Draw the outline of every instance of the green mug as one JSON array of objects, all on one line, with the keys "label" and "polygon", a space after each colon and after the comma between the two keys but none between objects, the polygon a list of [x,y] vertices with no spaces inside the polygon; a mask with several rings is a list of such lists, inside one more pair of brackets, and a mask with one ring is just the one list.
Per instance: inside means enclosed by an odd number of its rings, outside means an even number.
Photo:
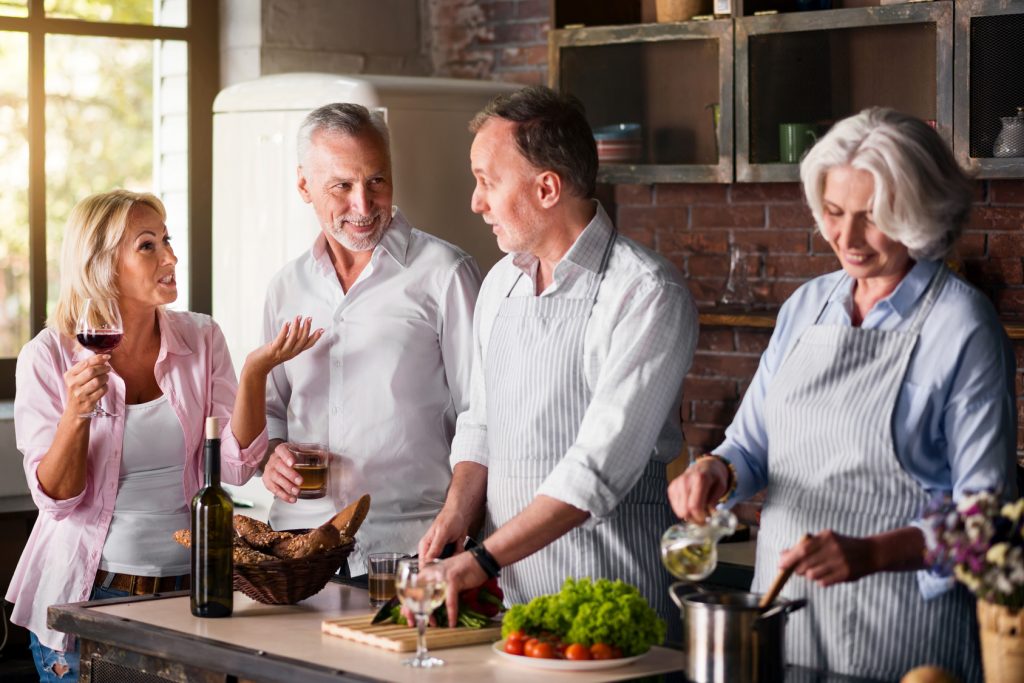
[{"label": "green mug", "polygon": [[816,125],[807,123],[784,123],[779,125],[779,140],[780,162],[785,163],[798,163],[804,154],[817,140]]}]

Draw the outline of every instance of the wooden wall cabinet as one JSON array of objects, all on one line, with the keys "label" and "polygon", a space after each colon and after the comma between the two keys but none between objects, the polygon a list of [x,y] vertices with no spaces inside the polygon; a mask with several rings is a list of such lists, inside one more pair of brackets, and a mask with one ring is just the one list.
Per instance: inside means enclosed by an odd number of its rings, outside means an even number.
[{"label": "wooden wall cabinet", "polygon": [[780,123],[810,123],[823,134],[832,123],[871,106],[888,106],[936,123],[938,131],[952,144],[953,116],[953,47],[952,43],[953,5],[948,1],[803,12],[737,18],[735,63],[737,94],[736,164],[738,181],[798,181],[799,163],[779,163]]},{"label": "wooden wall cabinet", "polygon": [[[598,179],[603,182],[709,182],[728,183],[733,181],[733,32],[731,19],[714,21],[594,27],[553,30],[550,35],[550,81],[553,88],[578,96],[584,103],[593,128],[622,123],[640,123],[642,134],[642,148],[637,158],[629,163],[601,163]],[[714,106],[720,107],[716,135]]]},{"label": "wooden wall cabinet", "polygon": [[[599,178],[605,182],[791,182],[799,179],[799,163],[780,163],[779,125],[786,123],[809,123],[822,133],[833,123],[870,106],[888,106],[932,122],[964,164],[982,178],[1024,178],[1024,157],[996,158],[992,146],[1001,126],[1000,118],[1014,115],[1024,100],[1024,0],[942,0],[889,4],[887,0],[734,0],[734,17],[714,21],[559,28],[550,32],[550,85],[582,98],[594,127],[623,122],[641,122],[644,132],[643,155],[633,164],[602,164]],[[586,23],[603,19],[576,0],[554,0],[553,14]],[[651,16],[636,0],[614,20]],[[717,135],[706,107],[716,101],[722,109]],[[834,7],[812,11],[794,11],[811,5]]]},{"label": "wooden wall cabinet", "polygon": [[1024,157],[997,158],[993,154],[993,146],[1001,127],[1001,117],[1014,116],[1017,107],[1024,107],[1024,0],[959,0],[956,5],[955,54],[955,89],[957,93],[966,93],[965,97],[957,98],[954,104],[954,150],[959,161],[981,178],[1024,178]]}]

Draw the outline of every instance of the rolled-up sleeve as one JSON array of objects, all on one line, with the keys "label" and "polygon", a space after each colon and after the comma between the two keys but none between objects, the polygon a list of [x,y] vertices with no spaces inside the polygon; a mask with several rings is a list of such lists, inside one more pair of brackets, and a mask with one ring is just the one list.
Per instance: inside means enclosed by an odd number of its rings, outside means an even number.
[{"label": "rolled-up sleeve", "polygon": [[636,483],[648,464],[661,428],[679,399],[683,379],[691,364],[697,338],[697,314],[687,291],[677,282],[642,280],[633,289],[613,327],[607,352],[593,386],[592,396],[573,444],[538,489],[537,494],[548,496],[590,513],[588,524],[596,524],[610,513]]},{"label": "rolled-up sleeve", "polygon": [[65,369],[56,351],[48,348],[40,336],[23,346],[16,365],[16,391],[14,403],[14,422],[17,447],[24,455],[23,464],[29,491],[37,507],[57,519],[63,519],[85,499],[89,491],[88,482],[81,493],[71,498],[61,500],[53,499],[42,489],[37,477],[37,470],[41,461],[52,446],[65,404],[63,373]]},{"label": "rolled-up sleeve", "polygon": [[237,381],[227,344],[220,327],[215,323],[211,323],[208,342],[210,346],[210,366],[207,370],[210,374],[210,398],[211,408],[209,414],[221,418],[223,425],[221,429],[221,462],[224,481],[231,484],[240,485],[245,483],[256,470],[267,448],[268,439],[266,426],[247,448],[242,449],[234,435],[231,426],[231,419],[237,392]]}]

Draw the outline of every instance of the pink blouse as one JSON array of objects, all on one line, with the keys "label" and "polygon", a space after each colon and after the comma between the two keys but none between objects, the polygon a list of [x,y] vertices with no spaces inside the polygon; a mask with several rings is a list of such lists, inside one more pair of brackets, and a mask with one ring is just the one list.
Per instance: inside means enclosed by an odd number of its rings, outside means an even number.
[{"label": "pink blouse", "polygon": [[[72,637],[46,628],[48,606],[89,599],[117,496],[124,425],[124,381],[111,371],[109,391],[100,404],[118,417],[91,419],[88,455],[89,464],[85,489],[77,497],[57,501],[43,492],[36,475],[37,467],[53,442],[67,395],[62,373],[92,353],[48,327],[22,348],[17,363],[14,413],[17,447],[24,455],[26,478],[39,515],[5,598],[14,604],[11,621],[34,632],[44,646],[63,651],[73,647]],[[241,484],[250,478],[266,451],[268,441],[266,429],[245,449],[240,449],[231,429],[230,420],[238,385],[223,333],[209,316],[188,312],[160,311],[161,348],[153,371],[159,386],[169,400],[183,430],[187,454],[181,493],[189,502],[203,483],[204,422],[207,416],[222,417],[221,450],[222,476],[226,483]]]}]

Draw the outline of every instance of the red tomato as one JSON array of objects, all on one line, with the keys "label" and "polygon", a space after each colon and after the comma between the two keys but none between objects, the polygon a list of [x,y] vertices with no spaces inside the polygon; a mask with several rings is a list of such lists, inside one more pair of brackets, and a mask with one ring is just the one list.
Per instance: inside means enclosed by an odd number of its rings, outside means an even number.
[{"label": "red tomato", "polygon": [[524,655],[524,640],[516,640],[508,639],[505,644],[504,649],[506,653],[517,655]]},{"label": "red tomato", "polygon": [[579,643],[575,643],[568,646],[565,651],[565,658],[569,660],[579,661],[592,659],[591,652],[586,646]]},{"label": "red tomato", "polygon": [[546,659],[554,658],[554,652],[550,643],[540,641],[533,649],[533,655],[527,655],[537,658],[548,658]]},{"label": "red tomato", "polygon": [[598,660],[605,660],[613,658],[613,652],[611,646],[605,643],[595,643],[590,648],[590,653],[593,659]]},{"label": "red tomato", "polygon": [[509,641],[516,641],[525,642],[528,638],[526,634],[520,630],[516,630],[518,631],[513,631],[508,634],[507,639]]},{"label": "red tomato", "polygon": [[616,646],[612,646],[612,658],[615,659],[623,657],[622,649]]},{"label": "red tomato", "polygon": [[523,649],[525,656],[532,657],[534,656],[533,652],[534,652],[536,646],[540,644],[539,640],[535,638],[529,638],[525,641]]}]

